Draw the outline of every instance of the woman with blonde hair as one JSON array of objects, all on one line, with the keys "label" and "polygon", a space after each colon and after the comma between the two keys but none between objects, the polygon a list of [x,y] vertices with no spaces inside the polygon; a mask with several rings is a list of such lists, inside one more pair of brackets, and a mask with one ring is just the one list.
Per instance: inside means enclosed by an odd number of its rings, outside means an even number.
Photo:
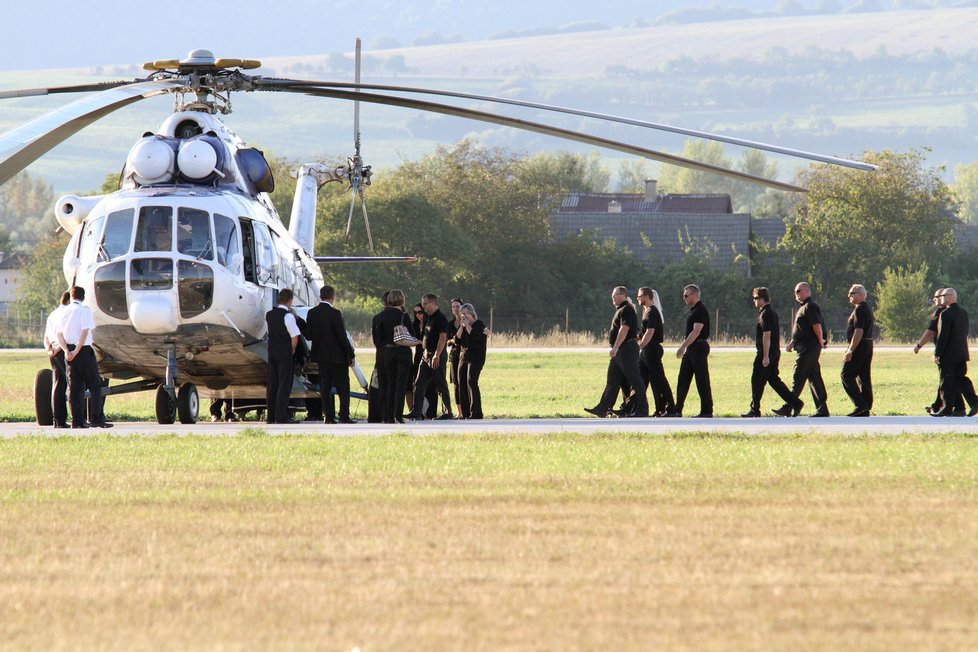
[{"label": "woman with blonde hair", "polygon": [[663,351],[663,329],[664,321],[660,298],[656,291],[648,287],[640,287],[637,294],[638,301],[644,309],[641,320],[642,335],[639,340],[640,355],[639,353],[640,367],[645,387],[651,386],[655,409],[654,416],[663,416],[676,412],[672,391],[662,365]]},{"label": "woman with blonde hair", "polygon": [[461,404],[461,419],[483,419],[483,414],[479,379],[486,360],[487,340],[485,323],[480,320],[472,304],[466,303],[461,306],[460,311],[461,325],[456,334],[461,352],[458,375]]}]

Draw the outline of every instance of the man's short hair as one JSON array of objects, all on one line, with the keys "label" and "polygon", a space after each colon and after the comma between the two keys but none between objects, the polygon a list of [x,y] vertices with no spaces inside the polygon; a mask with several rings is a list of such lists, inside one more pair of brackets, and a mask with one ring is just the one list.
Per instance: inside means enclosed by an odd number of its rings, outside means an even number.
[{"label": "man's short hair", "polygon": [[643,285],[642,287],[639,287],[637,292],[639,296],[648,297],[653,297],[652,289]]},{"label": "man's short hair", "polygon": [[66,290],[62,294],[60,300],[60,305],[66,305],[70,303],[71,297],[71,292]]},{"label": "man's short hair", "polygon": [[294,295],[293,291],[288,288],[283,288],[279,290],[278,297],[278,301],[281,305],[287,303],[293,299]]},{"label": "man's short hair", "polygon": [[866,289],[863,285],[857,284],[853,284],[849,291],[854,290],[865,296],[869,294]]},{"label": "man's short hair", "polygon": [[320,296],[321,300],[328,301],[332,301],[335,296],[335,290],[332,286],[324,285],[320,291]]},{"label": "man's short hair", "polygon": [[627,288],[624,286],[616,286],[613,291],[614,294],[625,295],[627,296]]},{"label": "man's short hair", "polygon": [[437,303],[438,299],[438,295],[431,293],[427,293],[422,296],[422,303],[433,302]]},{"label": "man's short hair", "polygon": [[404,306],[405,300],[404,293],[398,289],[391,289],[386,295],[386,302],[388,306],[399,308]]},{"label": "man's short hair", "polygon": [[83,287],[79,286],[74,286],[71,290],[71,298],[74,300],[83,301],[85,297],[85,291]]},{"label": "man's short hair", "polygon": [[701,293],[700,289],[697,285],[693,284],[689,284],[683,288],[684,293],[687,292],[691,292],[700,295]]},{"label": "man's short hair", "polygon": [[753,289],[753,296],[761,299],[768,303],[771,301],[770,292],[767,287],[757,287]]}]

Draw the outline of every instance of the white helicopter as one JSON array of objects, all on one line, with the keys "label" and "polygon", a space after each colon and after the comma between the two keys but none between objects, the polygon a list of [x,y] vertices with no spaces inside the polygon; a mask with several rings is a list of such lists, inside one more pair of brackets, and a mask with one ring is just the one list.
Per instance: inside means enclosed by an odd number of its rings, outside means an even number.
[{"label": "white helicopter", "polygon": [[[129,151],[116,193],[89,197],[64,196],[55,204],[59,227],[71,235],[63,260],[67,284],[83,286],[95,317],[94,345],[103,377],[131,381],[106,388],[106,395],[142,391],[156,391],[155,412],[158,423],[195,423],[198,418],[200,397],[232,399],[261,407],[265,397],[267,338],[264,314],[275,304],[279,287],[292,287],[300,316],[316,303],[323,280],[320,263],[415,261],[415,257],[315,257],[315,208],[318,188],[329,181],[348,183],[352,197],[347,227],[348,233],[358,195],[372,250],[364,191],[373,173],[360,157],[359,101],[378,103],[483,121],[555,136],[680,166],[704,170],[783,190],[804,191],[801,187],[567,129],[448,104],[415,99],[411,95],[422,94],[531,108],[689,135],[865,170],[875,167],[865,163],[645,121],[523,101],[429,89],[360,83],[360,42],[357,41],[355,82],[329,82],[268,78],[242,73],[261,66],[257,60],[215,58],[209,50],[193,50],[185,59],[153,61],[143,65],[151,74],[147,79],[1,92],[0,99],[63,93],[94,93],[0,135],[0,185],[88,124],[141,99],[167,93],[174,94],[174,111],[155,132],[146,133]],[[297,182],[289,227],[284,226],[268,196],[275,184],[262,152],[247,146],[217,115],[231,113],[230,92],[260,90],[295,93],[354,101],[354,155],[343,165],[305,164],[293,172]],[[35,377],[35,411],[39,425],[52,425],[50,368]],[[295,375],[292,398],[318,398],[318,389],[307,377],[316,367],[309,363]],[[364,390],[367,383],[357,367],[355,371]]]}]

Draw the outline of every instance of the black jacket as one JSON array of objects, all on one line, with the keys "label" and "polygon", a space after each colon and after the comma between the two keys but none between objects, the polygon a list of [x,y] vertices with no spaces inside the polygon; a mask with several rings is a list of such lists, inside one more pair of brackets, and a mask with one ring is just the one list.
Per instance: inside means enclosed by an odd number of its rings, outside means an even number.
[{"label": "black jacket", "polygon": [[939,358],[941,364],[949,364],[965,362],[969,360],[968,340],[969,328],[968,313],[956,303],[947,307],[939,316],[937,341],[934,355]]},{"label": "black jacket", "polygon": [[310,310],[307,316],[305,334],[307,338],[311,340],[311,359],[319,363],[350,365],[356,354],[346,334],[346,330],[341,312],[329,304],[324,302]]}]

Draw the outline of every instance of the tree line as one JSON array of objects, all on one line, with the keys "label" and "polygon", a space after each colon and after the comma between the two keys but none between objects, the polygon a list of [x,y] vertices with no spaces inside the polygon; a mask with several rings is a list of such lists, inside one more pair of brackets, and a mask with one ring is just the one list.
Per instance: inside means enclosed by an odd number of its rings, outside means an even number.
[{"label": "tree line", "polygon": [[[719,311],[718,330],[732,336],[751,336],[755,312],[750,300],[751,287],[766,286],[772,289],[775,306],[785,315],[793,305],[791,289],[798,280],[809,281],[833,331],[842,331],[847,313],[846,290],[853,282],[866,285],[886,337],[900,340],[916,337],[926,324],[927,301],[934,287],[956,286],[965,306],[978,304],[978,252],[958,250],[953,235],[960,200],[941,179],[942,169],[927,166],[921,150],[866,152],[862,158],[881,167],[871,174],[817,163],[804,170],[796,181],[810,188],[808,193],[790,196],[758,190],[737,200],[746,206],[772,205],[772,213],[784,215],[788,233],[776,248],[753,243],[750,277],[715,269],[710,263],[711,248],[689,245],[682,262],[652,268],[640,264],[612,240],[585,233],[561,240],[553,239],[548,222],[565,191],[605,191],[610,176],[596,158],[564,153],[531,156],[466,140],[375,175],[366,195],[377,255],[418,255],[419,263],[384,265],[336,265],[323,267],[326,282],[336,287],[354,326],[380,309],[379,296],[387,289],[399,287],[411,298],[432,291],[446,298],[460,295],[486,315],[491,307],[496,329],[546,333],[556,328],[602,333],[610,319],[609,290],[616,285],[654,287],[663,296],[668,334],[681,333],[685,312],[680,289],[690,282],[701,286],[710,311]],[[19,298],[25,306],[54,305],[64,281],[60,271],[66,236],[54,236],[50,206],[41,220],[46,234],[32,246],[33,260]],[[348,189],[332,183],[322,188],[317,209],[317,254],[366,254],[366,234],[358,220],[348,241],[344,233],[351,197]],[[287,174],[294,162],[272,159],[277,187],[272,199],[284,221],[288,221],[295,181]],[[730,182],[696,177],[696,173],[681,170],[663,175],[663,190],[710,192],[704,185]],[[774,171],[763,157],[750,154],[736,165],[770,173]],[[722,157],[722,150],[700,145],[696,153]],[[111,191],[118,178],[112,173],[102,191]]]}]

